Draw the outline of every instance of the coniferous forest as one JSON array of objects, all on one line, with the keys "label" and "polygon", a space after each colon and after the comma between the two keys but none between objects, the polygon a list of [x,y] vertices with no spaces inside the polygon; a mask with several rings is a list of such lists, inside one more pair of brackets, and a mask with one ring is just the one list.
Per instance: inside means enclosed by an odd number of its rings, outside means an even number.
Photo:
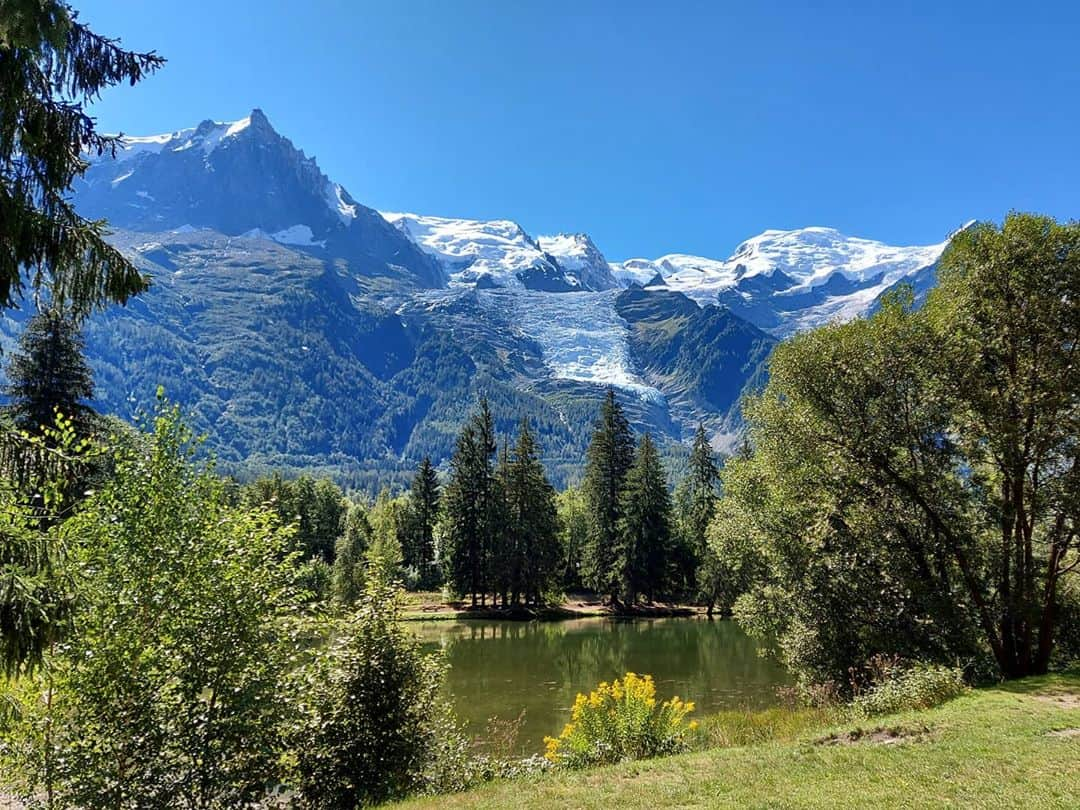
[{"label": "coniferous forest", "polygon": [[[0,797],[20,808],[350,808],[459,793],[463,806],[499,806],[535,788],[537,806],[695,805],[756,788],[759,803],[776,806],[987,806],[1002,796],[1063,808],[1080,797],[1075,742],[1080,715],[1080,223],[1015,211],[955,232],[935,265],[932,286],[892,285],[864,315],[771,340],[763,372],[740,400],[737,439],[721,445],[704,419],[675,449],[640,417],[651,406],[630,388],[606,384],[587,416],[591,429],[549,454],[554,413],[478,380],[457,421],[437,426],[448,454],[362,481],[293,469],[221,467],[193,415],[161,384],[153,406],[125,419],[98,410],[85,335],[111,309],[142,300],[155,281],[111,241],[107,221],[83,218],[69,199],[90,161],[122,147],[86,110],[104,92],[146,82],[167,64],[160,54],[130,52],[57,0],[0,0],[0,307],[21,317],[18,341],[3,353],[5,403],[0,411]],[[549,692],[571,689],[540,749],[517,741],[524,710],[513,696],[481,733],[464,721],[447,662],[456,637],[505,645],[517,638],[509,623],[544,635],[564,674],[588,665],[609,674],[595,683],[543,681]],[[670,692],[675,675],[634,670],[634,647],[653,630],[691,626],[702,635],[720,626],[753,653],[736,662],[745,681],[765,658],[781,673],[763,705],[700,705]],[[632,340],[678,356],[680,373],[718,373],[723,350],[704,339],[669,345],[677,325],[718,315],[687,300],[676,318],[634,322]],[[734,688],[715,672],[717,656],[695,640],[680,650],[712,693]],[[498,692],[492,661],[478,656],[476,688]],[[897,769],[922,773],[901,793],[854,793],[901,781]],[[615,621],[642,628],[623,648],[610,646]],[[427,622],[452,628],[433,646],[412,628]],[[582,450],[570,475],[564,466],[568,446]],[[575,770],[610,765],[584,782]],[[653,305],[638,283],[633,306]]]}]

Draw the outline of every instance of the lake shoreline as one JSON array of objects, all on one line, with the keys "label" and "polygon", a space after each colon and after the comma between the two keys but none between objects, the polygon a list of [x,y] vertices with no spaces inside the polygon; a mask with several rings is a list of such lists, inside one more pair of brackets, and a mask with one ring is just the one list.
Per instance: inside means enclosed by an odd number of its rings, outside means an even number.
[{"label": "lake shoreline", "polygon": [[667,604],[641,605],[630,609],[613,607],[600,601],[583,598],[569,598],[560,603],[537,608],[520,606],[512,608],[485,606],[467,607],[460,603],[450,603],[439,601],[424,601],[421,594],[409,594],[413,604],[408,599],[400,618],[404,621],[454,621],[465,620],[546,621],[561,621],[588,618],[608,618],[617,619],[691,617],[705,614],[705,608],[691,605]]}]

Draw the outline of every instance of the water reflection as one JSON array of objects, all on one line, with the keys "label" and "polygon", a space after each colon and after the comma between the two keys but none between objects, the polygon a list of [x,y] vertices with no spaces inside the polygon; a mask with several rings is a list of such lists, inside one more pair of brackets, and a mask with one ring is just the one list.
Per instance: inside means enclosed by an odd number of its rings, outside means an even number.
[{"label": "water reflection", "polygon": [[659,697],[679,696],[697,702],[699,714],[726,708],[763,707],[774,704],[776,687],[789,682],[782,667],[758,654],[758,645],[730,621],[676,618],[621,621],[586,619],[558,622],[428,622],[411,625],[428,649],[442,649],[450,666],[446,686],[459,715],[475,735],[483,732],[489,718],[512,719],[526,711],[518,745],[526,752],[540,751],[543,735],[556,733],[566,721],[575,695],[630,671],[654,675]]}]

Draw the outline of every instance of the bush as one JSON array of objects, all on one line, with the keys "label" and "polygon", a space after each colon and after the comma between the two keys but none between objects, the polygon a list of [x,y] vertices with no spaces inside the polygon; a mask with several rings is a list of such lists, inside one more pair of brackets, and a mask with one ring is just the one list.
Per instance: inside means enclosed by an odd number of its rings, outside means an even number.
[{"label": "bush", "polygon": [[56,530],[71,552],[69,563],[78,586],[74,624],[78,631],[50,652],[41,671],[19,684],[17,718],[3,737],[11,771],[0,779],[30,807],[248,807],[264,798],[266,785],[281,781],[282,726],[290,700],[281,688],[299,655],[295,621],[301,612],[290,534],[267,509],[232,507],[223,484],[211,468],[192,461],[198,445],[174,408],[163,406],[154,420],[154,434],[115,451],[113,477]]},{"label": "bush", "polygon": [[694,706],[675,697],[657,707],[652,677],[627,673],[624,679],[602,684],[588,695],[579,694],[572,709],[571,719],[557,738],[545,738],[547,760],[554,764],[575,767],[645,758],[678,752],[688,748],[688,737],[697,727],[697,722],[685,720]]},{"label": "bush", "polygon": [[378,803],[426,789],[430,781],[446,771],[437,760],[461,747],[444,738],[452,731],[438,694],[443,669],[435,657],[423,653],[417,640],[398,622],[397,594],[384,576],[373,574],[369,578],[355,613],[343,621],[336,642],[318,657],[308,673],[309,702],[295,739],[298,803],[302,807],[336,810]]},{"label": "bush", "polygon": [[864,716],[883,715],[907,710],[926,709],[943,703],[963,693],[966,688],[961,669],[917,662],[910,665],[895,662],[892,666],[882,667],[866,690],[856,695],[852,703],[853,709]]}]

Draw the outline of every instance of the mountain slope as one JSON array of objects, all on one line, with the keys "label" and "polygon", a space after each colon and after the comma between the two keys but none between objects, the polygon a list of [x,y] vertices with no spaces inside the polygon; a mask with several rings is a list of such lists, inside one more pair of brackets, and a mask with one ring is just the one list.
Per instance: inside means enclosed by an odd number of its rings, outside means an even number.
[{"label": "mountain slope", "polygon": [[[851,317],[870,309],[880,291],[910,278],[926,289],[942,246],[895,248],[817,228],[768,232],[748,241],[724,262],[682,255],[612,264],[584,233],[533,238],[518,223],[380,213],[360,204],[256,111],[234,123],[207,122],[175,133],[130,139],[114,158],[95,159],[75,191],[75,204],[85,215],[108,218],[116,229],[111,239],[153,278],[151,290],[124,308],[113,308],[87,324],[88,352],[98,380],[98,407],[128,417],[151,406],[159,384],[188,411],[228,469],[243,473],[268,467],[323,468],[365,488],[409,470],[424,454],[444,463],[463,420],[481,395],[490,399],[502,433],[514,431],[518,417],[528,415],[540,437],[548,469],[559,484],[578,475],[599,402],[608,386],[615,386],[637,431],[648,430],[669,447],[687,439],[701,421],[719,448],[738,440],[740,398],[764,380],[765,363],[777,336],[836,317]],[[19,327],[17,317],[0,322],[0,335],[9,345]]]},{"label": "mountain slope", "polygon": [[683,293],[698,302],[720,304],[772,335],[782,337],[838,319],[847,320],[867,313],[884,291],[934,266],[949,241],[927,246],[893,247],[876,241],[846,236],[831,228],[812,227],[789,231],[769,230],[742,243],[726,261],[674,253],[655,260],[632,259],[615,266],[615,274],[624,282],[649,287],[662,287]]},{"label": "mountain slope", "polygon": [[442,286],[444,280],[439,265],[374,211],[356,202],[343,187],[327,179],[315,162],[273,129],[265,115],[256,108],[247,118],[231,123],[203,122],[196,127],[165,135],[129,139],[116,158],[97,158],[74,188],[76,202],[83,215],[106,219],[117,228],[149,232],[206,228],[231,236],[247,235],[301,248],[325,261],[345,261],[355,275],[384,276],[426,287]]}]

